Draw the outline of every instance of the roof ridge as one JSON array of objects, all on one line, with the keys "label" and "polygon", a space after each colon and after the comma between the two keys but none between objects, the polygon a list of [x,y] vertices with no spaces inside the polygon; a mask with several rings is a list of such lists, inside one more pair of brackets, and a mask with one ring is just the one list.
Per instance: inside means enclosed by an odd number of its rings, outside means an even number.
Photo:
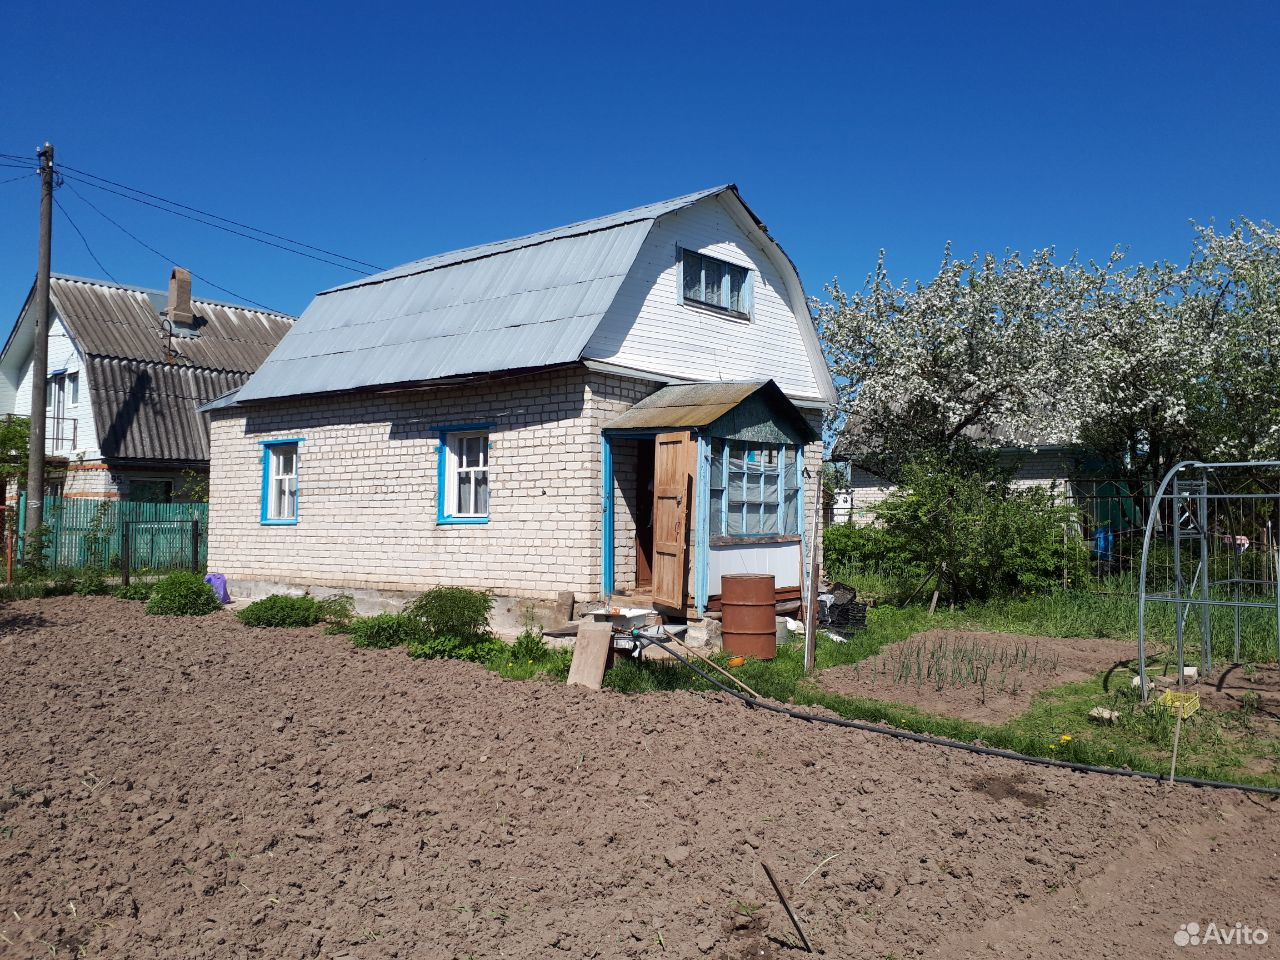
[{"label": "roof ridge", "polygon": [[[704,199],[735,188],[733,184],[723,184],[666,200],[656,201],[633,208],[513,237],[446,251],[413,260],[384,271],[321,291],[318,296],[401,279],[550,242],[615,229],[646,220],[653,220]],[[422,269],[412,269],[420,264]]]},{"label": "roof ridge", "polygon": [[[66,274],[54,271],[50,275],[51,280],[56,280],[100,286],[149,296],[154,295],[167,298],[167,291],[94,278]],[[244,310],[269,316],[276,316],[296,321],[297,316],[273,309],[258,307],[246,304],[215,300],[197,296],[192,296],[192,303],[204,303],[213,306]]]}]

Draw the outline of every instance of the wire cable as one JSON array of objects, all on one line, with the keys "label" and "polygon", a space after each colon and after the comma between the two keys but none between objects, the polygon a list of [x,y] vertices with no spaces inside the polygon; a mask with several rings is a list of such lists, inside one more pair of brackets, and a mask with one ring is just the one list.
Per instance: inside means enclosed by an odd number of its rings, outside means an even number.
[{"label": "wire cable", "polygon": [[980,755],[1012,760],[1034,765],[1067,769],[1080,772],[1129,777],[1208,788],[1229,789],[1280,797],[1280,789],[1275,788],[1181,776],[1173,777],[1146,771],[1099,766],[1027,755],[1003,749],[988,747],[877,725],[796,710],[755,698],[728,687],[661,642],[648,636],[647,639],[676,659],[709,683],[752,708],[758,708],[809,722],[819,722],[933,746],[939,746]]},{"label": "wire cable", "polygon": [[0,185],[16,182],[22,180],[29,179],[31,175],[31,171],[25,174],[0,181]]},{"label": "wire cable", "polygon": [[[170,265],[179,266],[178,261],[168,256],[145,242],[107,214],[76,190],[73,184],[67,181],[66,186],[76,196],[99,215],[141,246]],[[191,270],[192,276],[213,287],[241,301],[261,308],[270,312],[284,314],[277,310],[218,284],[206,277]]]},{"label": "wire cable", "polygon": [[103,264],[90,245],[85,235],[68,212],[55,195],[54,200],[55,204],[80,238],[86,250],[102,272],[113,282],[119,284],[117,279]]},{"label": "wire cable", "polygon": [[365,270],[336,261],[306,253],[302,251],[231,228],[154,203],[136,196],[76,177],[64,175],[64,179],[73,180],[85,186],[95,188],[167,213],[248,239],[328,265],[337,267],[364,276],[368,275]]},{"label": "wire cable", "polygon": [[[204,217],[286,243],[365,267],[377,272],[387,268],[330,250],[309,244],[228,218],[124,184],[63,163],[60,168],[101,183],[89,183],[81,178],[80,183],[116,193],[100,184],[107,184],[127,193],[116,194],[140,202],[146,202],[139,198],[144,197],[172,207],[176,207]],[[293,250],[287,247],[278,247],[304,256],[299,250]],[[357,272],[361,272],[343,264],[332,264]],[[156,207],[171,213],[178,213],[165,207]],[[227,230],[240,236],[246,235],[235,230]],[[227,229],[226,227],[217,227],[217,224],[210,223],[206,225]],[[247,237],[263,242],[260,237]],[[146,204],[150,206],[157,206],[154,204]]]}]

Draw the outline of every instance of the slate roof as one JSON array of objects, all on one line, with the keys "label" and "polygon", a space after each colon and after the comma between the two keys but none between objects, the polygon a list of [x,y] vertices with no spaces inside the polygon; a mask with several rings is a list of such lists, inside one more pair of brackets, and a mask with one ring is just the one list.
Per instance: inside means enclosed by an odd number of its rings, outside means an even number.
[{"label": "slate roof", "polygon": [[105,459],[198,462],[209,460],[208,421],[196,408],[240,386],[258,368],[291,327],[295,318],[255,308],[192,298],[197,336],[169,337],[161,321],[167,293],[62,275],[52,276],[50,294],[53,305],[85,358],[86,384],[92,404],[99,447]]}]

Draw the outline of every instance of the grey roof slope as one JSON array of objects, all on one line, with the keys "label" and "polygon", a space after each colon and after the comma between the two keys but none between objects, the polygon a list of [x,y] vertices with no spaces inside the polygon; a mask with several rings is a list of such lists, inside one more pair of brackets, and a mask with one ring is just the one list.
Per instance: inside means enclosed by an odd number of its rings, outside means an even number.
[{"label": "grey roof slope", "polygon": [[323,292],[314,299],[297,324],[235,398],[236,402],[425,382],[450,377],[576,362],[608,309],[656,218],[736,188],[727,185],[522,237],[430,257]]},{"label": "grey roof slope", "polygon": [[243,306],[193,299],[197,337],[167,337],[159,315],[167,301],[167,293],[56,274],[51,279],[51,300],[85,358],[87,385],[92,404],[99,447],[105,459],[196,461],[209,460],[208,421],[196,408],[240,386],[258,368],[294,323],[292,317]]}]

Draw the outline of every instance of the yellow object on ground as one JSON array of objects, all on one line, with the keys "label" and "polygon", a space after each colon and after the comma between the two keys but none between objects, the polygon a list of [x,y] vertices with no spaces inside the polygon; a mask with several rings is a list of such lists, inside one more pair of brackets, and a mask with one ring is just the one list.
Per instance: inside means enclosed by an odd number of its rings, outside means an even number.
[{"label": "yellow object on ground", "polygon": [[1159,698],[1158,702],[1172,712],[1185,719],[1195,713],[1200,707],[1200,697],[1196,694],[1178,693],[1171,690],[1166,692]]}]

